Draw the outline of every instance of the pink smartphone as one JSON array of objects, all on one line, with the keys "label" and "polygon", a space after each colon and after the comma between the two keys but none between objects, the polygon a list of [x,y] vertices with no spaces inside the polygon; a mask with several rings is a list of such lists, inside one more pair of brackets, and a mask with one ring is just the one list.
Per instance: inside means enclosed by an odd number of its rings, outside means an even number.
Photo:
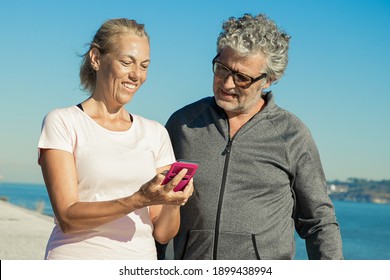
[{"label": "pink smartphone", "polygon": [[182,179],[180,183],[172,190],[176,192],[180,191],[185,188],[189,181],[194,175],[195,174],[197,169],[198,169],[198,165],[197,163],[182,161],[177,161],[172,164],[170,169],[166,175],[161,185],[165,185],[166,184],[171,180],[184,168],[188,170],[186,174]]}]

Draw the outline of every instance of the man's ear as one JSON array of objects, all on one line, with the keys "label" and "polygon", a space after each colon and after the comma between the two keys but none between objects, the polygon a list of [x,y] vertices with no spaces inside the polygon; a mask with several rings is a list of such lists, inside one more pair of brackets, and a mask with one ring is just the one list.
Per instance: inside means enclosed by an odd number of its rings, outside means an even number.
[{"label": "man's ear", "polygon": [[262,86],[262,90],[261,91],[263,91],[265,89],[269,88],[272,84],[274,81],[271,79],[266,78],[266,83]]}]

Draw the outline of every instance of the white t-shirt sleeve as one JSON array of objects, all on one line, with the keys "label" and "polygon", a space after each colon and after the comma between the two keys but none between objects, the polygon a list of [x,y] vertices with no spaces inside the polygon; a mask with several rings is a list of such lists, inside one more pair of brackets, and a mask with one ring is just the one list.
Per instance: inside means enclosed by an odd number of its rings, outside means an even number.
[{"label": "white t-shirt sleeve", "polygon": [[60,114],[60,110],[56,109],[47,114],[43,121],[41,133],[38,144],[38,160],[39,158],[41,149],[55,149],[67,151],[73,154],[72,140],[71,133],[71,129],[67,124],[64,117]]}]

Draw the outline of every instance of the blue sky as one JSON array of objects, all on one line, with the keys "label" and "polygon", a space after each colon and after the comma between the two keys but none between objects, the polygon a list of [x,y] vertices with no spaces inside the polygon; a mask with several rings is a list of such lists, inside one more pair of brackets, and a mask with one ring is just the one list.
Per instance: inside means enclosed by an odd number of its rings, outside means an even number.
[{"label": "blue sky", "polygon": [[287,109],[303,120],[311,131],[319,149],[327,178],[343,180],[350,177],[373,179],[390,179],[390,70],[390,1],[354,0],[349,1],[329,0],[272,0],[232,1],[228,0],[208,1],[119,1],[115,0],[97,1],[2,0],[0,8],[0,175],[4,175],[4,181],[15,182],[43,183],[40,169],[37,163],[37,145],[42,120],[46,113],[55,108],[71,106],[86,99],[87,95],[79,89],[78,73],[80,60],[78,55],[86,51],[86,46],[102,22],[110,18],[129,17],[145,24],[151,39],[151,63],[147,81],[127,107],[130,112],[154,119],[164,124],[173,111],[191,102],[212,94],[212,82],[211,61],[215,54],[216,42],[223,21],[231,16],[241,16],[245,13],[265,13],[291,35],[290,59],[285,76],[272,88],[278,105]]}]

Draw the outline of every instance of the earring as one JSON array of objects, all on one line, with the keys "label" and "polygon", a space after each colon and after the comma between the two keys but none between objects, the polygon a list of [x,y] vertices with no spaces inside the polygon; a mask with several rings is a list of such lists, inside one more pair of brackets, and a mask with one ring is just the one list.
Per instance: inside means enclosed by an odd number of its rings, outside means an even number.
[{"label": "earring", "polygon": [[94,63],[95,64],[91,64],[91,67],[96,71],[100,70],[99,69],[98,65]]}]

